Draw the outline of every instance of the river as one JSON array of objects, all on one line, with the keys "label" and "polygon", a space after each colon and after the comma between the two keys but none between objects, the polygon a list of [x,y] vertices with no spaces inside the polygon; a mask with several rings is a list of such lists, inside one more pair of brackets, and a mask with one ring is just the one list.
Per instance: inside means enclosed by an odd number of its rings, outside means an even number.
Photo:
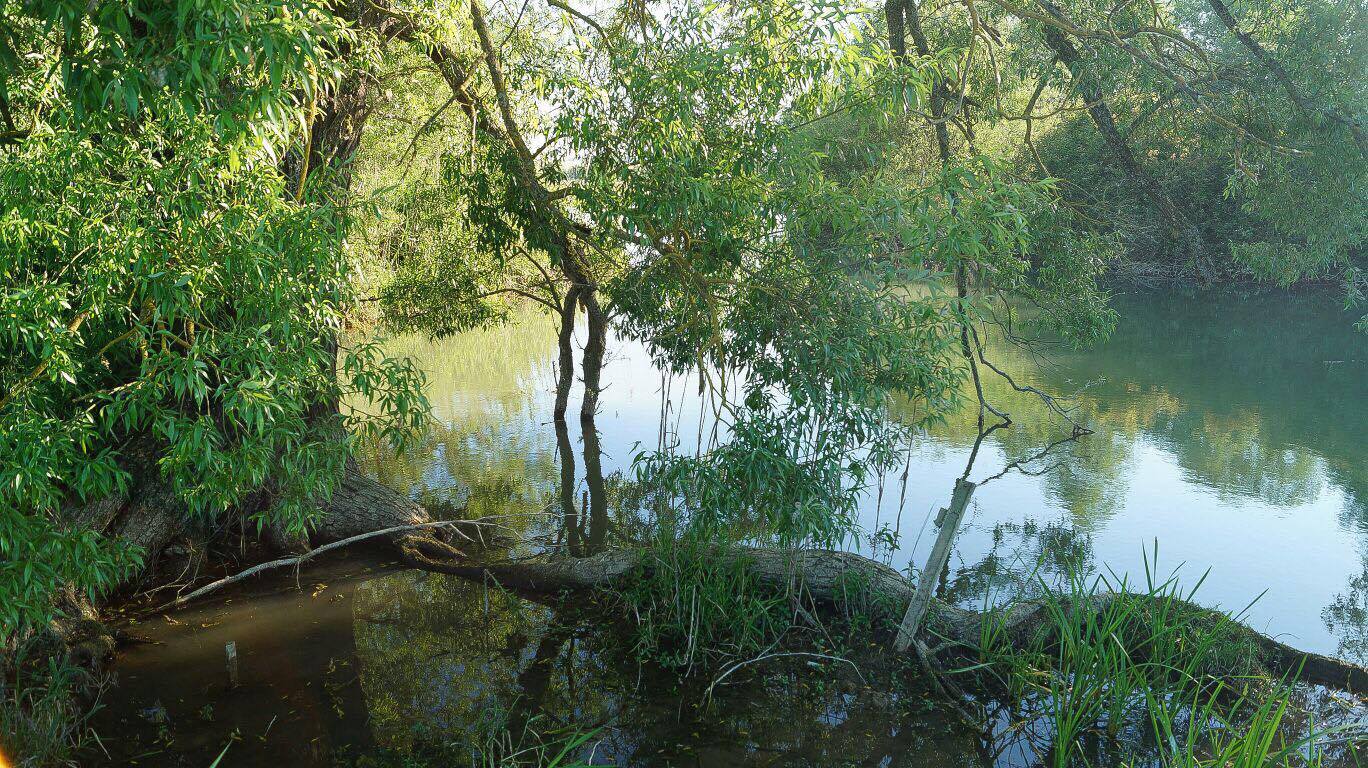
[{"label": "river", "polygon": [[[479,733],[512,722],[544,728],[597,727],[592,755],[596,761],[646,765],[976,765],[985,761],[980,741],[935,711],[907,720],[908,693],[877,697],[859,685],[817,685],[799,665],[777,665],[772,674],[717,694],[709,705],[603,638],[621,630],[579,622],[574,608],[543,606],[454,579],[400,571],[357,556],[305,573],[302,592],[290,578],[269,579],[171,616],[145,621],[133,631],[155,642],[122,652],[98,725],[112,757],[145,765],[207,765],[237,730],[224,765],[327,764],[386,749],[402,751],[426,733]],[[1250,625],[1300,648],[1368,662],[1368,345],[1332,294],[1230,291],[1191,293],[1124,291],[1114,300],[1122,320],[1110,341],[1090,350],[1053,349],[1042,360],[1000,343],[989,351],[995,362],[1039,388],[1065,397],[1072,416],[1094,431],[979,487],[954,550],[944,596],[969,604],[993,598],[1026,572],[1058,573],[1064,553],[1116,578],[1143,579],[1146,569],[1196,585],[1197,601],[1241,613]],[[700,404],[689,381],[662,376],[640,344],[611,338],[595,441],[585,444],[577,418],[559,435],[552,422],[555,341],[550,321],[530,315],[507,327],[435,342],[413,336],[388,341],[390,352],[414,358],[426,371],[437,424],[422,449],[402,456],[376,451],[363,465],[391,485],[421,500],[468,498],[471,514],[498,517],[513,533],[542,544],[622,535],[633,523],[623,503],[634,454],[661,441],[662,413],[684,447],[696,439]],[[930,430],[909,446],[907,464],[864,493],[858,517],[864,532],[846,545],[901,569],[924,561],[935,532],[929,523],[964,467],[977,431],[963,415]],[[1039,400],[989,375],[986,394],[1016,422],[986,438],[969,477],[983,481],[1070,432]],[[573,478],[569,500],[584,513],[568,534],[560,523],[562,477]],[[242,685],[227,689],[222,646],[231,639],[239,650]],[[1006,766],[1027,759],[1010,750],[991,759]]]}]

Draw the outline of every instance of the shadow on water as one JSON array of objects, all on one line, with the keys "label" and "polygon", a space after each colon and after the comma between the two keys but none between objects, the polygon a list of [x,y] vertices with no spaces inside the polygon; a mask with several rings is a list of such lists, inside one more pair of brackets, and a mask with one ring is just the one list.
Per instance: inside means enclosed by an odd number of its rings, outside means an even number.
[{"label": "shadow on water", "polygon": [[[329,565],[299,592],[287,578],[135,628],[150,644],[136,646],[119,659],[119,685],[96,723],[116,764],[207,766],[231,738],[226,765],[364,765],[391,755],[421,753],[432,741],[466,741],[470,756],[497,732],[519,733],[529,722],[539,728],[598,729],[581,756],[596,763],[628,766],[829,765],[920,766],[979,765],[981,741],[924,704],[924,692],[881,690],[840,669],[776,663],[738,686],[720,686],[706,705],[702,691],[708,680],[681,683],[677,674],[637,662],[619,630],[589,605],[546,605],[526,601],[493,587],[444,576],[406,572],[357,573],[356,559]],[[229,689],[222,646],[235,640],[240,658],[240,686]]]}]

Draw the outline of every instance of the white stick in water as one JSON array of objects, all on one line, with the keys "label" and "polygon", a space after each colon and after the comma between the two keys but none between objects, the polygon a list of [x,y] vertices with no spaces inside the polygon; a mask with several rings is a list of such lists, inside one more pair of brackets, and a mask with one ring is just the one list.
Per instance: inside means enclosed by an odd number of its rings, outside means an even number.
[{"label": "white stick in water", "polygon": [[897,636],[895,647],[898,652],[905,652],[912,644],[932,600],[936,581],[948,562],[954,539],[964,515],[965,509],[977,485],[962,478],[956,482],[949,509],[942,509],[936,521],[940,528],[938,536],[925,568],[920,575],[917,591],[905,614]]},{"label": "white stick in water", "polygon": [[227,658],[227,665],[230,687],[237,687],[239,683],[239,669],[236,645],[235,641],[230,641],[225,644],[225,651]]}]

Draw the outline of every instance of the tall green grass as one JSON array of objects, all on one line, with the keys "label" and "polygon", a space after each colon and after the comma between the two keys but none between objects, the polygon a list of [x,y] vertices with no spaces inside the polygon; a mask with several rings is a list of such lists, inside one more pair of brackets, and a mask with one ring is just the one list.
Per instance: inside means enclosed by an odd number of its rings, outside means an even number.
[{"label": "tall green grass", "polygon": [[1035,575],[1040,619],[1023,645],[1010,643],[1007,619],[1013,606],[985,606],[977,664],[962,670],[988,674],[1003,698],[1016,707],[1014,731],[1029,735],[1032,750],[1051,768],[1119,764],[1184,768],[1318,765],[1323,744],[1368,736],[1362,727],[1297,728],[1287,716],[1294,700],[1294,687],[1261,673],[1260,658],[1233,616],[1193,607],[1204,577],[1185,590],[1175,577],[1157,578],[1157,548],[1145,558],[1145,580],[1137,585],[1124,576],[1087,574],[1080,568],[1069,569],[1060,584],[1047,584]]},{"label": "tall green grass", "polygon": [[50,766],[75,766],[82,749],[93,746],[94,735],[88,725],[98,703],[99,684],[90,672],[70,662],[62,654],[30,654],[26,646],[9,658],[0,655],[0,736],[0,755],[7,757],[16,768],[46,768]]},{"label": "tall green grass", "polygon": [[710,670],[722,660],[756,655],[777,642],[792,625],[793,613],[789,597],[757,585],[741,557],[717,558],[716,548],[689,536],[649,548],[637,577],[628,579],[620,594],[635,623],[635,646],[638,657],[669,667],[690,670],[700,665]]},{"label": "tall green grass", "polygon": [[[1146,701],[1150,726],[1159,744],[1159,763],[1166,768],[1266,768],[1270,766],[1305,766],[1312,768],[1324,765],[1328,745],[1351,739],[1368,739],[1361,726],[1347,725],[1299,732],[1288,725],[1288,716],[1293,706],[1293,688],[1282,684],[1255,694],[1247,689],[1232,698],[1219,682],[1208,694],[1194,693],[1190,700],[1177,695],[1155,695],[1147,692]],[[1357,751],[1350,755],[1358,763]]]}]

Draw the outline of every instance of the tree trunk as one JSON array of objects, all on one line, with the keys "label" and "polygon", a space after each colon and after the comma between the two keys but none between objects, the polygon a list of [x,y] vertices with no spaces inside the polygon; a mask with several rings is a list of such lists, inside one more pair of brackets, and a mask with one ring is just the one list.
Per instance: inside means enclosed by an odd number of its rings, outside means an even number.
[{"label": "tree trunk", "polygon": [[[1078,50],[1064,32],[1047,24],[1044,28],[1044,39],[1047,45],[1065,67],[1085,102],[1088,113],[1118,166],[1138,189],[1148,198],[1156,210],[1171,242],[1196,262],[1204,256],[1204,249],[1199,231],[1182,213],[1156,179],[1139,163],[1119,130],[1101,87],[1093,73],[1087,69]],[[1041,5],[1050,15],[1063,19],[1064,15],[1060,8],[1048,0],[1040,0]]]},{"label": "tree trunk", "polygon": [[553,418],[563,421],[568,408],[568,400],[574,377],[574,360],[573,337],[576,313],[582,288],[578,285],[573,284],[568,287],[560,312],[558,334],[558,376]]},{"label": "tree trunk", "polygon": [[388,527],[430,522],[431,518],[424,507],[390,488],[365,476],[353,460],[347,460],[343,477],[331,498],[320,504],[320,519],[310,538],[315,545],[338,540]]},{"label": "tree trunk", "polygon": [[[779,591],[799,589],[806,598],[835,609],[853,607],[873,613],[873,618],[896,622],[903,607],[911,602],[917,589],[907,578],[885,565],[849,552],[818,550],[785,551],[739,546],[718,547],[719,558],[739,558],[757,583]],[[614,550],[586,558],[489,565],[463,565],[420,557],[407,558],[414,567],[483,581],[490,577],[505,587],[540,593],[592,591],[617,585],[648,561],[639,550]],[[1304,653],[1232,621],[1238,640],[1256,648],[1271,675],[1368,695],[1368,669],[1320,654]],[[978,646],[983,618],[981,613],[934,600],[929,606],[924,626],[938,637],[969,650]],[[1016,647],[1025,647],[1053,625],[1049,609],[1038,602],[1018,603],[1003,618],[1006,637]],[[1100,592],[1083,605],[1085,610],[1100,611],[1122,595]],[[1228,621],[1226,615],[1185,602],[1186,609],[1209,616],[1214,623]],[[1126,599],[1157,600],[1146,596],[1130,594]]]},{"label": "tree trunk", "polygon": [[[934,130],[939,157],[943,166],[948,166],[952,156],[945,107],[949,90],[943,81],[937,80],[933,85],[930,98],[931,122]],[[919,56],[929,59],[933,54],[921,23],[920,13],[915,0],[903,0],[906,17],[907,26]]]},{"label": "tree trunk", "polygon": [[885,14],[890,50],[896,63],[902,64],[906,56],[905,26],[904,21],[903,0],[886,0],[885,7]]},{"label": "tree trunk", "polygon": [[581,294],[581,301],[586,311],[587,321],[587,335],[582,361],[584,389],[581,410],[581,419],[592,420],[597,411],[601,385],[601,372],[606,349],[607,317],[599,303],[592,287]]}]

